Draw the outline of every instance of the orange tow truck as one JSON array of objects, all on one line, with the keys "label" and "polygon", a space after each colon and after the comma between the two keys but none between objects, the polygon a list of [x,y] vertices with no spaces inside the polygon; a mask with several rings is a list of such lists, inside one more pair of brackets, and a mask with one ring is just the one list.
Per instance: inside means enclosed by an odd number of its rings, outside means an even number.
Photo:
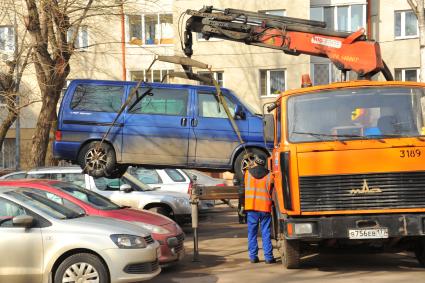
[{"label": "orange tow truck", "polygon": [[210,6],[197,11],[191,9],[185,12],[191,16],[186,22],[186,30],[184,38],[184,51],[187,56],[192,56],[192,32],[202,33],[204,38],[215,37],[268,48],[279,49],[288,54],[306,54],[329,58],[344,74],[348,71],[355,71],[361,79],[369,79],[380,71],[388,81],[382,82],[365,80],[332,84],[286,91],[268,108],[274,111],[274,147],[269,160],[274,179],[273,233],[277,241],[283,264],[288,268],[299,268],[302,254],[311,247],[353,246],[361,244],[384,251],[412,250],[421,264],[425,267],[425,83],[393,82],[391,73],[381,58],[379,44],[366,38],[363,30],[350,34],[327,30],[324,23],[232,9],[216,9]]}]

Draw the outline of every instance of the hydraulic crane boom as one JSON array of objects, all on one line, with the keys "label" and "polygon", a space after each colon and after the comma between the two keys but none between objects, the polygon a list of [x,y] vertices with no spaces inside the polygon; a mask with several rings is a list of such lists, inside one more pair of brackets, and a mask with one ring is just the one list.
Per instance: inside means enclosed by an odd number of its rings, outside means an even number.
[{"label": "hydraulic crane boom", "polygon": [[186,30],[184,36],[184,54],[189,57],[193,54],[192,45],[192,32],[201,33],[206,40],[212,37],[241,42],[252,45],[281,50],[287,54],[294,55],[304,54],[328,58],[334,63],[336,67],[344,73],[348,71],[353,71],[363,78],[370,78],[381,71],[387,80],[393,80],[393,76],[381,57],[379,44],[375,41],[367,40],[363,28],[351,34],[326,29],[324,22],[271,15],[241,10],[231,9],[220,10],[207,6],[200,10],[187,10],[186,14],[191,15],[186,24]]}]

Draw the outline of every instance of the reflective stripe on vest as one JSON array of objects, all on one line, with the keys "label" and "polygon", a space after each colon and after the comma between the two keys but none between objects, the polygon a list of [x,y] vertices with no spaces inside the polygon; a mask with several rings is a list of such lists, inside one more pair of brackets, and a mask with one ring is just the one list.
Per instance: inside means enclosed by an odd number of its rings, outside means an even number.
[{"label": "reflective stripe on vest", "polygon": [[272,202],[270,194],[270,174],[260,179],[255,178],[247,171],[245,175],[245,210],[249,210],[267,212],[271,212],[271,206]]}]

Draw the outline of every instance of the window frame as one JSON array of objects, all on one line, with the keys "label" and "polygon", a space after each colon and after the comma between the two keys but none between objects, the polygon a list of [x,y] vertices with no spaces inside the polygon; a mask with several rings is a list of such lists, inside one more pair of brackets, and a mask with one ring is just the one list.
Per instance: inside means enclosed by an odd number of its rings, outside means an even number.
[{"label": "window frame", "polygon": [[416,75],[417,79],[416,82],[420,82],[420,69],[418,66],[417,68],[413,67],[411,68],[395,68],[394,71],[394,76],[396,72],[397,71],[401,71],[401,81],[407,81],[405,80],[406,76],[406,71],[416,70]]},{"label": "window frame", "polygon": [[[13,170],[16,166],[16,142],[15,138],[6,138],[3,140],[3,144],[1,149],[0,152],[1,157],[0,162],[0,168],[3,169],[13,168]],[[5,157],[6,142],[8,143],[12,143],[12,145],[8,145],[13,147],[14,149],[11,160],[7,160],[10,162],[5,162]],[[7,167],[5,163],[8,163],[12,166]]]},{"label": "window frame", "polygon": [[[15,44],[15,30],[13,26],[9,25],[0,25],[0,29],[5,29],[6,38],[5,39],[5,47],[4,49],[0,49],[0,52],[4,53],[8,53],[10,54],[14,52],[16,47]],[[8,30],[11,30],[12,36],[11,34],[12,39],[10,43],[8,34],[11,32]],[[11,46],[11,49],[8,48],[8,46]]]},{"label": "window frame", "polygon": [[[343,30],[339,30],[338,23],[338,8],[344,7],[348,7],[348,15],[347,26],[351,29],[352,21],[352,6],[355,5],[362,5],[362,15],[363,19],[362,26],[367,32],[367,8],[365,3],[364,2],[360,2],[358,3],[354,3],[335,5],[326,5],[310,6],[310,20],[311,18],[311,9],[316,8],[320,8],[321,10],[321,21],[324,21],[324,8],[334,8],[333,15],[333,22],[334,26],[333,30],[338,31],[345,31]],[[355,32],[356,30],[351,31],[351,30],[349,30],[345,32]]]},{"label": "window frame", "polygon": [[[220,87],[220,88],[224,88],[225,86],[225,82],[224,71],[220,70],[216,70],[218,71],[212,71],[213,78],[216,80]],[[209,76],[211,73],[207,71],[201,71],[196,74],[204,76],[206,75]],[[218,75],[221,74],[222,76],[222,85],[220,85],[220,81],[218,79]],[[206,85],[201,82],[198,82],[199,85]]]},{"label": "window frame", "polygon": [[[270,71],[283,71],[284,73],[284,81],[285,89],[281,91],[283,92],[286,91],[288,89],[287,82],[287,69],[285,68],[277,68],[273,69],[260,69],[259,72],[259,88],[260,98],[275,98],[279,96],[281,94],[271,94],[270,91]],[[261,81],[261,74],[264,70],[266,73],[266,94],[264,95],[262,94]]]},{"label": "window frame", "polygon": [[[144,70],[129,70],[128,73],[128,78],[130,78],[130,81],[140,81],[137,79],[133,79],[133,73],[138,72],[142,72],[143,74],[143,81],[146,82],[150,82],[154,83],[153,78],[154,71],[160,71],[161,82],[165,74],[168,75],[172,72],[174,72],[174,69],[151,69],[151,75],[148,81],[147,78],[146,69],[142,69]],[[169,83],[169,76],[165,77],[168,79],[164,80],[164,83]]]},{"label": "window frame", "polygon": [[[416,20],[416,28],[417,34],[415,35],[405,35],[406,31],[406,23],[405,21],[407,12],[410,12],[415,13],[411,10],[398,10],[394,11],[394,30],[393,28],[394,35],[394,39],[396,40],[411,39],[418,38],[419,36],[419,29],[418,20]],[[399,36],[397,36],[395,31],[397,22],[396,21],[396,17],[397,13],[400,13],[400,29],[401,35]]]},{"label": "window frame", "polygon": [[[76,38],[76,42],[74,42],[74,50],[83,52],[87,50],[88,49],[90,44],[89,37],[89,31],[88,26],[87,26],[83,25],[85,26],[80,26],[78,30],[78,34]],[[67,35],[67,39],[68,43],[70,41],[72,37],[74,32],[74,28],[72,27],[71,26],[68,30]],[[83,41],[84,43],[84,34],[86,35],[86,39],[87,45],[85,46],[80,46]],[[83,33],[83,30],[85,30],[85,33]],[[79,43],[78,44],[78,45],[75,44]]]},{"label": "window frame", "polygon": [[98,86],[107,87],[118,87],[122,88],[121,101],[121,107],[123,104],[123,99],[125,98],[126,94],[126,85],[103,84],[102,84],[82,83],[78,83],[72,90],[72,95],[70,98],[68,108],[72,111],[92,112],[97,113],[118,113],[119,109],[113,112],[107,111],[101,111],[89,109],[80,110],[82,109],[75,110],[72,105],[75,95],[79,86],[83,86],[100,87]]},{"label": "window frame", "polygon": [[[173,28],[174,24],[174,20],[173,13],[174,12],[171,11],[167,12],[150,13],[134,14],[126,14],[125,17],[125,29],[126,43],[126,47],[137,47],[141,46],[144,47],[167,46],[174,46],[174,42],[172,43],[161,43],[162,36],[162,32],[159,32],[158,44],[146,44],[146,36],[145,31],[146,33],[145,22],[145,16],[148,15],[156,15],[157,17],[157,25],[161,25],[160,19],[161,15],[171,15],[173,21],[171,25]],[[142,44],[133,44],[131,43],[130,32],[130,25],[129,16],[140,16],[141,24],[141,36],[140,41],[141,39]],[[175,36],[173,29],[173,40]]]}]

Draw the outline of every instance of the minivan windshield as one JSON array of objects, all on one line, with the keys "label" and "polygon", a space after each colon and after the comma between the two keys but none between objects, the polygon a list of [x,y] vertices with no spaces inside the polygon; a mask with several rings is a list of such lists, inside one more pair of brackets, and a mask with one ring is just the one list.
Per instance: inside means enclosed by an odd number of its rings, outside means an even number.
[{"label": "minivan windshield", "polygon": [[120,209],[120,206],[112,202],[108,199],[96,193],[90,191],[68,183],[62,183],[60,182],[52,184],[52,186],[67,193],[84,202],[98,209],[103,210],[113,210]]},{"label": "minivan windshield", "polygon": [[376,139],[410,137],[417,137],[425,135],[424,121],[425,117],[423,111],[425,107],[424,89],[419,87],[380,87],[364,87],[329,90],[290,97],[287,104],[288,134],[289,141],[294,143],[305,142],[362,139]]},{"label": "minivan windshield", "polygon": [[24,189],[24,190],[19,192],[13,191],[5,193],[12,196],[16,199],[22,202],[27,205],[31,208],[37,209],[51,217],[57,219],[70,219],[79,217],[83,215],[76,212],[61,205],[38,194]]}]

